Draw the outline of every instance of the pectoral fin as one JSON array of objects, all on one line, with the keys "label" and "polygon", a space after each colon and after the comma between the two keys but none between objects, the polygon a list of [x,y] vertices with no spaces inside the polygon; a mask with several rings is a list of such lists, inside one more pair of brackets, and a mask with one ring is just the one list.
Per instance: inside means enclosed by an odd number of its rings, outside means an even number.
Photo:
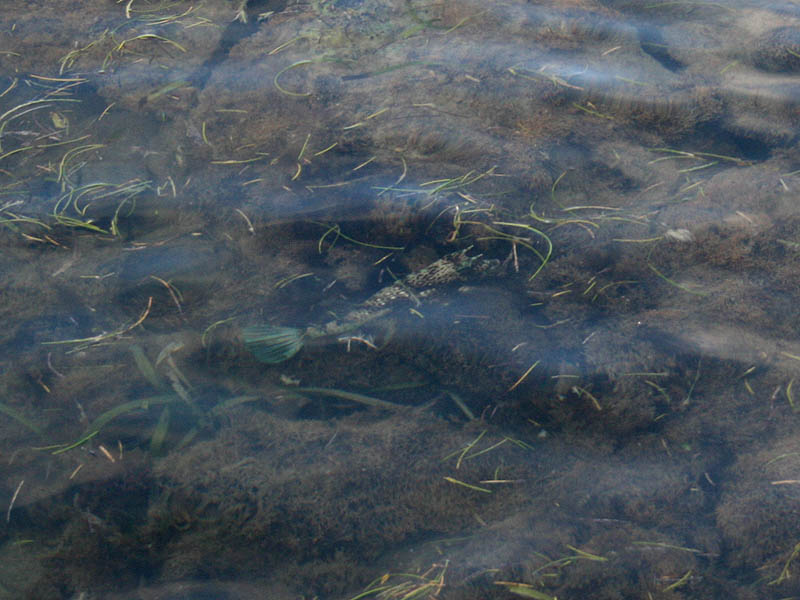
[{"label": "pectoral fin", "polygon": [[252,325],[242,329],[242,338],[245,346],[254,356],[258,361],[270,364],[276,364],[284,362],[296,354],[303,347],[303,334],[302,330],[295,328],[266,325]]}]

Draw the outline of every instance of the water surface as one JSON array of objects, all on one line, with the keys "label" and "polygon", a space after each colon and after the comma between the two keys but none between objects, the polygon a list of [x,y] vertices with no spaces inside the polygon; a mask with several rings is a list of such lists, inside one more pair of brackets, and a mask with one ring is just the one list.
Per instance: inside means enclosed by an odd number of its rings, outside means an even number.
[{"label": "water surface", "polygon": [[[8,0],[0,11],[0,392],[0,598],[594,598],[798,598],[800,443],[797,433],[800,363],[798,332],[800,9],[795,2],[569,2],[159,1],[30,3]],[[261,363],[244,344],[247,326],[315,326],[346,315],[377,291],[458,251],[502,268],[440,282],[390,305],[382,315],[339,335],[313,340],[283,363]]]}]

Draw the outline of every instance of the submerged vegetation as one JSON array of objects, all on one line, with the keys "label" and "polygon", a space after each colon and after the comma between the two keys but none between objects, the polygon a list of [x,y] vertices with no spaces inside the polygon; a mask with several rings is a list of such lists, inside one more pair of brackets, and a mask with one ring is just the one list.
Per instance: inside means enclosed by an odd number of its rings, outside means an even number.
[{"label": "submerged vegetation", "polygon": [[4,326],[0,332],[0,495],[7,502],[0,540],[0,598],[124,597],[136,589],[157,598],[181,584],[208,596],[364,598],[786,598],[799,596],[797,498],[797,254],[799,243],[796,88],[800,23],[785,7],[695,4],[403,2],[329,0],[294,2],[148,0],[61,2],[56,15],[10,0],[0,28],[0,258]]}]

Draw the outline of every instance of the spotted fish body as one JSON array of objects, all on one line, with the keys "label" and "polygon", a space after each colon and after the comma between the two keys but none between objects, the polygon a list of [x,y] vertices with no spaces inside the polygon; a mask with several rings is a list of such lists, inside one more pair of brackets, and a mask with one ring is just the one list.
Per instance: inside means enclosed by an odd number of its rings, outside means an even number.
[{"label": "spotted fish body", "polygon": [[390,313],[399,305],[411,303],[416,304],[435,293],[439,288],[451,284],[499,274],[502,269],[500,261],[492,259],[484,259],[480,255],[468,256],[468,248],[444,256],[426,267],[410,274],[377,292],[356,308],[342,317],[320,326],[311,326],[304,330],[292,328],[260,325],[247,327],[242,331],[245,345],[259,361],[271,364],[283,362],[298,352],[302,347],[304,340],[339,335],[356,329],[365,323]]}]

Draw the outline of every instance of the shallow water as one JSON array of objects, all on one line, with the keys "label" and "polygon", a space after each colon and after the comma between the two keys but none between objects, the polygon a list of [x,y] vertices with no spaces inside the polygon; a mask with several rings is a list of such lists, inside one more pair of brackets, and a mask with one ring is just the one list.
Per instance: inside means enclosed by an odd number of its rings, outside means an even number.
[{"label": "shallow water", "polygon": [[[798,330],[800,7],[796,2],[379,2],[367,1],[263,2],[8,2],[0,10],[0,263],[3,324],[0,348],[0,598],[594,598],[798,598],[800,359]],[[283,363],[260,363],[247,343],[248,326],[315,327],[344,318],[353,328],[313,339]],[[420,270],[458,252],[501,269],[465,271],[417,289]],[[381,314],[353,322],[372,294],[392,285],[401,290]]]}]

